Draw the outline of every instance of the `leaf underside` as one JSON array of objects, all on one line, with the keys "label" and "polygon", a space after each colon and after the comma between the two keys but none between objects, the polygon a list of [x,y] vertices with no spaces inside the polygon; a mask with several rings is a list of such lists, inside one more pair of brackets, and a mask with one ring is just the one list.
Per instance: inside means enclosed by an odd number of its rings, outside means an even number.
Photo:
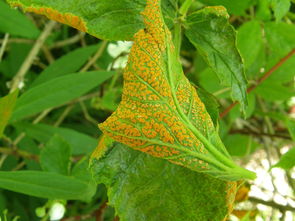
[{"label": "leaf underside", "polygon": [[197,173],[187,169],[170,163],[162,159],[158,159],[138,151],[135,151],[128,147],[122,144],[117,143],[113,145],[108,145],[108,150],[97,149],[98,152],[106,152],[106,154],[98,160],[94,159],[92,162],[92,172],[97,183],[104,183],[108,188],[108,192],[109,204],[115,207],[117,214],[122,221],[156,221],[160,220],[171,221],[185,221],[189,220],[202,221],[218,221],[225,220],[228,214],[232,209],[232,204],[235,196],[236,186],[236,182],[228,182],[217,179],[202,173]]},{"label": "leaf underside", "polygon": [[221,141],[209,115],[199,97],[196,90],[189,82],[183,73],[181,65],[175,52],[170,33],[163,21],[160,6],[160,1],[147,0],[147,5],[143,13],[145,29],[140,30],[134,37],[134,42],[124,74],[124,83],[122,100],[118,108],[104,123],[100,124],[100,129],[107,135],[117,141],[156,157],[166,159],[173,163],[184,166],[195,171],[209,173],[214,176],[228,180],[235,180],[255,177],[250,172],[238,167],[234,164]]}]

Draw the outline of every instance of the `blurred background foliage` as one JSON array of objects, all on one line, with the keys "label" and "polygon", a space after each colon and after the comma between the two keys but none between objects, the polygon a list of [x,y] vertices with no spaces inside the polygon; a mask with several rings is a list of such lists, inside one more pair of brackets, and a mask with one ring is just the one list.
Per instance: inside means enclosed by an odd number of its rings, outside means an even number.
[{"label": "blurred background foliage", "polygon": [[[13,106],[17,92],[5,97],[13,86],[12,78],[22,72],[26,77],[17,83],[21,96],[9,122],[1,138],[1,127],[4,122],[0,122],[0,189],[0,215],[3,220],[19,220],[23,221],[42,220],[106,220],[118,220],[114,213],[114,209],[108,206],[105,186],[95,184],[88,169],[89,156],[96,146],[97,140],[101,134],[97,126],[98,122],[103,122],[116,108],[120,100],[122,89],[122,70],[126,63],[129,50],[131,46],[130,42],[109,42],[100,40],[64,25],[49,20],[42,16],[31,14],[25,14],[8,6],[4,1],[0,0],[0,106]],[[220,133],[231,155],[242,165],[257,172],[258,179],[243,186],[237,197],[237,204],[230,220],[295,220],[294,173],[295,155],[294,147],[295,135],[295,95],[294,90],[295,56],[288,56],[295,48],[295,0],[245,0],[241,1],[219,0],[195,0],[189,10],[193,12],[206,6],[224,5],[230,14],[229,22],[237,29],[237,46],[242,56],[249,85],[258,86],[249,95],[249,105],[244,118],[237,105],[219,120]],[[218,102],[218,108],[215,103],[212,108],[222,113],[231,105],[230,89],[221,85],[213,70],[206,64],[198,52],[186,37],[182,37],[181,60],[187,77],[196,85],[213,94]],[[274,67],[278,67],[262,84],[257,81]],[[5,171],[11,171],[8,175]]]}]

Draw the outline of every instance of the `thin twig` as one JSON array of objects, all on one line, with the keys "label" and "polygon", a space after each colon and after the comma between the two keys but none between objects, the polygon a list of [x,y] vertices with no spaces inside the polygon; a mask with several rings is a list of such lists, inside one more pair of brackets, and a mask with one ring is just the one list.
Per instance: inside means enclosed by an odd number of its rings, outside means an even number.
[{"label": "thin twig", "polygon": [[[295,49],[294,49],[290,52],[284,57],[275,65],[267,72],[253,85],[247,89],[247,93],[249,93],[255,89],[264,81],[274,72],[281,66],[289,59],[295,54]],[[221,113],[220,114],[220,118],[222,118],[226,116],[238,103],[239,102],[234,102]]]},{"label": "thin twig", "polygon": [[228,133],[233,134],[240,134],[253,135],[259,137],[265,136],[268,137],[274,137],[290,140],[291,138],[291,137],[287,135],[275,134],[266,133],[262,132],[258,132],[247,130],[232,130]]},{"label": "thin twig", "polygon": [[[35,41],[30,39],[16,38],[10,38],[7,43],[9,44],[12,43],[18,43],[33,44],[34,42]],[[0,44],[2,44],[5,40],[6,39],[0,39]]]},{"label": "thin twig", "polygon": [[277,203],[273,201],[265,201],[261,199],[253,197],[249,197],[249,199],[248,200],[252,202],[261,204],[277,209],[281,211],[295,211],[295,208],[291,206],[287,205],[282,205]]},{"label": "thin twig", "polygon": [[87,63],[80,71],[80,72],[84,72],[88,70],[101,56],[105,49],[107,45],[107,41],[103,41],[100,47],[96,53]]},{"label": "thin twig", "polygon": [[46,25],[43,31],[38,38],[35,43],[33,47],[29,53],[25,60],[21,66],[19,70],[13,79],[12,82],[11,86],[10,91],[11,92],[18,88],[19,83],[23,81],[26,74],[32,65],[35,58],[36,57],[45,41],[50,34],[52,30],[56,23],[55,21],[49,21]]},{"label": "thin twig", "polygon": [[55,127],[57,127],[63,122],[66,117],[70,112],[73,108],[74,106],[74,104],[71,104],[67,106],[57,120],[54,124]]},{"label": "thin twig", "polygon": [[39,158],[38,155],[35,155],[25,151],[13,148],[5,147],[0,147],[0,152],[1,154],[12,155],[19,157],[25,158],[26,159],[30,159],[38,161]]},{"label": "thin twig", "polygon": [[46,45],[42,45],[42,50],[46,59],[50,65],[51,64],[55,61],[53,60],[55,60],[53,55],[52,54],[50,50]]},{"label": "thin twig", "polygon": [[76,43],[80,41],[81,37],[82,37],[86,34],[83,32],[79,32],[78,34],[72,37],[65,40],[59,41],[54,44],[48,48],[50,49],[54,49],[63,47],[69,45]]},{"label": "thin twig", "polygon": [[0,63],[2,60],[2,58],[6,48],[8,41],[9,38],[9,34],[7,32],[4,37],[3,42],[0,49]]}]

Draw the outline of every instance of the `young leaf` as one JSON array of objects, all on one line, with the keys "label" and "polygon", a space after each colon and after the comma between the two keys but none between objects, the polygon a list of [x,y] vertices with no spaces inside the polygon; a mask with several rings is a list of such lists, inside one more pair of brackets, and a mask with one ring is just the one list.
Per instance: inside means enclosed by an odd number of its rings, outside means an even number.
[{"label": "young leaf", "polygon": [[104,156],[97,160],[93,158],[92,165],[92,170],[94,178],[97,183],[104,183],[108,189],[109,204],[115,208],[116,212],[122,221],[129,221],[133,220],[140,221],[157,221],[161,220],[170,221],[180,221],[197,220],[199,221],[212,220],[220,221],[225,219],[228,213],[232,210],[231,206],[233,202],[236,191],[236,182],[228,182],[216,179],[203,173],[197,173],[170,163],[164,160],[155,158],[141,152],[135,151],[124,145],[116,143],[116,144],[108,146],[107,150],[99,150],[96,152],[105,152]]},{"label": "young leaf", "polygon": [[68,74],[68,75],[53,79],[47,82],[28,90],[18,99],[15,110],[12,116],[12,121],[16,121],[40,112],[48,108],[55,107],[80,96],[97,86],[112,76],[115,72],[99,71],[93,71],[91,72],[82,73],[76,74]]},{"label": "young leaf", "polygon": [[10,34],[27,38],[32,38],[34,39],[38,37],[39,33],[39,31],[34,25],[27,17],[16,10],[10,8],[5,2],[1,1],[0,2],[0,30],[1,32],[5,32]]},{"label": "young leaf", "polygon": [[295,147],[292,148],[286,153],[282,156],[278,163],[277,163],[273,166],[271,167],[277,167],[284,168],[282,169],[288,170],[292,169],[295,165]]},{"label": "young leaf", "polygon": [[254,179],[256,175],[234,164],[221,141],[211,119],[199,97],[196,90],[189,82],[183,73],[182,68],[174,49],[169,31],[163,22],[159,4],[159,0],[155,1],[149,0],[143,14],[146,28],[140,31],[134,36],[135,40],[129,56],[129,61],[124,73],[124,84],[122,100],[118,108],[100,127],[103,132],[110,137],[135,149],[186,167],[195,171],[206,172],[217,177],[229,180],[234,180],[246,178]]},{"label": "young leaf", "polygon": [[64,139],[57,135],[54,135],[49,141],[41,151],[40,156],[40,162],[41,166],[44,171],[60,173],[60,174],[67,175],[69,174],[70,160],[71,152],[71,148],[70,146]]},{"label": "young leaf", "polygon": [[12,112],[14,108],[17,98],[18,94],[18,90],[0,99],[0,139],[6,126],[10,118]]},{"label": "young leaf", "polygon": [[91,153],[93,151],[97,144],[97,140],[87,135],[74,130],[69,128],[59,127],[55,127],[50,125],[42,124],[34,124],[22,122],[13,125],[17,128],[25,132],[29,137],[33,138],[42,143],[47,143],[55,133],[61,137],[71,146],[73,155],[78,155]]},{"label": "young leaf", "polygon": [[92,198],[96,191],[96,186],[92,183],[86,182],[82,180],[76,179],[72,177],[62,175],[55,173],[50,172],[32,171],[22,171],[8,172],[0,171],[0,188],[6,189],[8,190],[25,194],[32,196],[51,199],[79,200],[87,201]]},{"label": "young leaf", "polygon": [[228,15],[224,7],[208,7],[193,13],[187,17],[185,34],[191,42],[199,51],[214,71],[215,71],[223,85],[231,87],[233,100],[239,101],[241,104],[242,110],[245,110],[247,106],[247,96],[246,92],[247,86],[242,59],[236,47],[236,34],[234,28],[228,23]]},{"label": "young leaf", "polygon": [[[140,13],[144,8],[145,4],[145,0],[128,1],[124,0],[118,0],[114,1],[106,0],[95,0],[91,1],[87,0],[73,0],[69,1],[59,0],[52,1],[42,0],[6,0],[12,6],[16,6],[20,7],[26,11],[44,15],[49,18],[68,25],[80,30],[88,33],[100,39],[113,40],[130,40],[132,37],[139,29],[144,27]],[[177,0],[164,0],[163,5],[164,11],[168,21],[171,23],[176,15]]]}]

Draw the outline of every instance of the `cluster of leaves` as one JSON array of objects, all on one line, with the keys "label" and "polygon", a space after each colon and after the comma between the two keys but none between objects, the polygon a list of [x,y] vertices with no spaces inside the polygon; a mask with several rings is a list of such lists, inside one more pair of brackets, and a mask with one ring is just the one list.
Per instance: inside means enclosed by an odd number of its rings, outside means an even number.
[{"label": "cluster of leaves", "polygon": [[[108,200],[122,220],[223,220],[231,209],[235,188],[235,183],[217,179],[203,173],[199,173],[131,149],[125,145],[103,139],[95,155],[101,157],[92,161],[94,180],[88,169],[88,157],[95,148],[100,132],[95,124],[104,121],[118,106],[122,89],[122,70],[114,68],[114,62],[125,54],[113,58],[107,53],[105,40],[132,40],[135,33],[146,27],[142,13],[146,5],[146,0],[129,1],[123,0],[112,2],[108,0],[85,1],[62,1],[7,0],[11,6],[19,6],[25,11],[38,13],[82,30],[104,41],[83,35],[72,29],[49,22],[44,28],[45,17],[26,16],[0,0],[0,31],[3,38],[0,50],[0,96],[0,168],[0,211],[7,209],[9,219],[19,215],[22,220],[36,220],[38,214],[44,220],[48,219],[52,204],[60,199],[67,206],[67,216],[83,220],[113,220],[115,213],[111,207],[106,208],[106,191],[102,183],[108,187]],[[211,129],[207,129],[209,140],[218,146],[226,158],[230,155],[242,159],[245,164],[256,150],[264,146],[274,146],[280,153],[280,147],[294,144],[294,122],[287,114],[295,104],[288,102],[294,93],[293,84],[295,57],[290,54],[295,49],[294,3],[289,0],[247,0],[243,1],[209,0],[193,1],[161,0],[164,21],[172,33],[177,55],[179,51],[185,74],[196,87],[200,98],[205,105],[216,128],[220,128],[220,136],[226,147],[226,151]],[[294,147],[276,165],[288,171],[294,167]],[[233,101],[239,102],[226,117],[219,119],[219,110],[228,106]],[[259,80],[263,75],[277,65],[266,80]],[[252,85],[256,87],[247,99],[246,89]],[[213,168],[211,174],[230,178]],[[45,209],[43,214],[35,213],[37,207]],[[191,169],[201,171],[197,167],[181,164]],[[9,92],[9,88],[15,89],[15,85],[22,89]],[[221,7],[205,7],[223,5],[228,11]],[[169,58],[170,52],[161,56]],[[180,64],[173,66],[178,71]],[[192,156],[186,155],[186,160]],[[124,140],[115,136],[119,141]]]}]

